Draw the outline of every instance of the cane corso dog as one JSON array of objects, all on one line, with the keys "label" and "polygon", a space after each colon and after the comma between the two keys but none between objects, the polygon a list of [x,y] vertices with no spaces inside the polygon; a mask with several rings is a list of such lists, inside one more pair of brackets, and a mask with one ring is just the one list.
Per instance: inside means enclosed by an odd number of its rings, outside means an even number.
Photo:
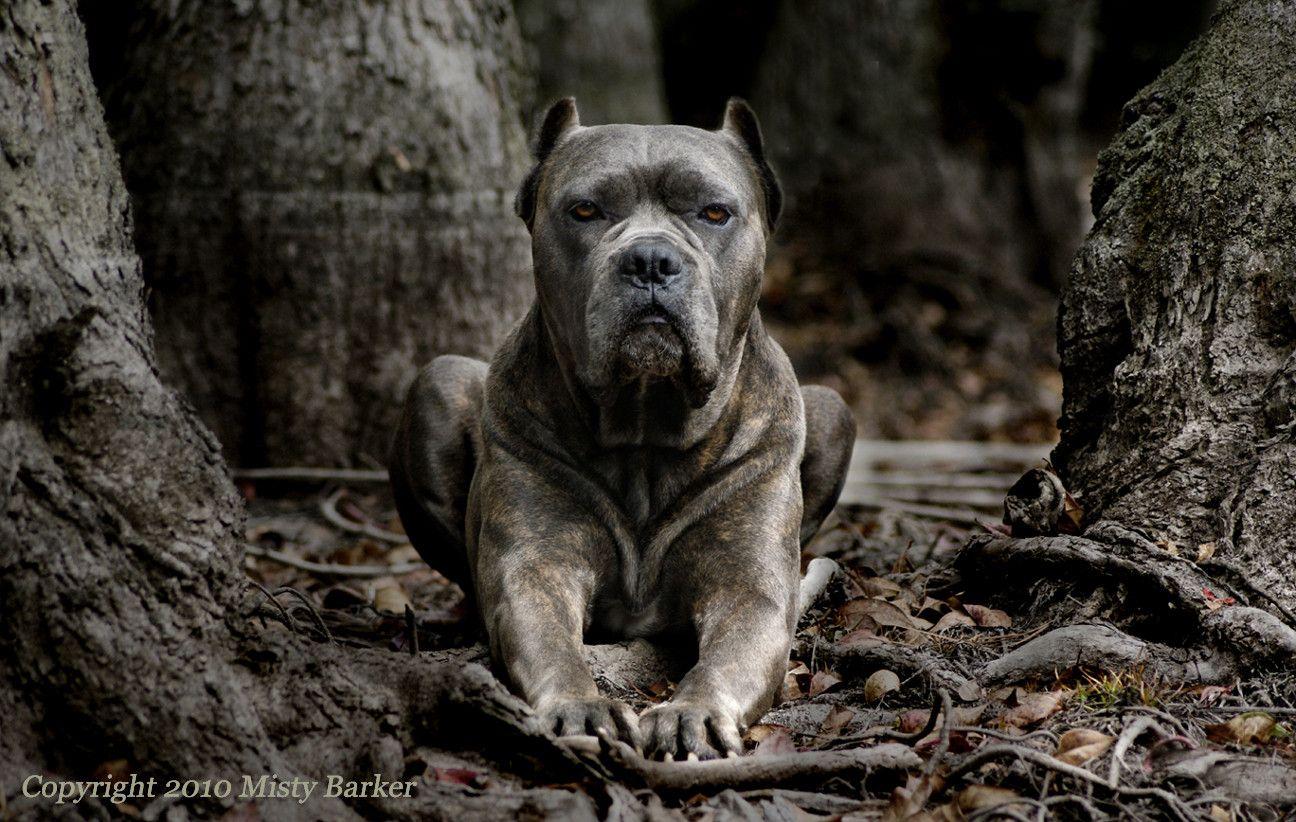
[{"label": "cane corso dog", "polygon": [[[800,387],[784,351],[766,332],[757,309],[767,243],[780,211],[781,191],[766,158],[757,118],[743,101],[730,100],[720,129],[627,125],[581,126],[574,100],[564,98],[547,111],[535,143],[535,164],[516,197],[516,211],[532,233],[536,301],[489,364],[458,356],[440,356],[420,373],[408,394],[389,465],[398,508],[411,542],[429,563],[460,584],[476,603],[495,659],[516,689],[557,734],[609,733],[660,757],[711,757],[742,752],[741,733],[773,704],[784,677],[798,612],[799,550],[831,511],[842,488],[854,439],[855,423],[842,398],[825,387]],[[624,704],[601,696],[582,656],[585,637],[647,637],[665,633],[694,638],[698,659],[669,700],[638,717]]]}]

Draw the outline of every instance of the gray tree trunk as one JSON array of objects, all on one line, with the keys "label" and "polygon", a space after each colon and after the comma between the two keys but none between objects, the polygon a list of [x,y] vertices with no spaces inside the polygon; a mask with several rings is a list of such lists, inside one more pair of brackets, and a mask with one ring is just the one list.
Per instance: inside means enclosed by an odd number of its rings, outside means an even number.
[{"label": "gray tree trunk", "polygon": [[[524,708],[480,667],[319,643],[249,621],[263,595],[249,589],[240,569],[242,509],[213,437],[159,378],[139,261],[132,246],[127,195],[89,74],[84,34],[70,0],[10,0],[0,11],[0,381],[0,653],[0,804],[7,818],[52,818],[52,800],[22,796],[21,785],[31,774],[82,779],[102,763],[125,760],[128,772],[165,779],[232,779],[244,773],[320,779],[327,774],[404,776],[409,761],[468,764],[432,747],[470,741],[474,748],[502,750],[515,774],[540,765],[559,782],[581,777],[580,767],[528,725]],[[258,818],[491,818],[523,811],[593,818],[592,801],[579,794],[504,786],[488,795],[446,789],[417,773],[421,793],[415,800],[265,800]],[[156,799],[130,803],[147,818],[187,819],[184,808],[170,809],[160,780]],[[235,803],[233,799],[181,801],[208,819]],[[80,818],[108,818],[108,802],[93,800],[65,811]]]},{"label": "gray tree trunk", "polygon": [[542,113],[553,100],[567,96],[577,97],[582,121],[588,125],[607,123],[665,123],[667,118],[657,31],[649,0],[515,0],[520,25],[531,52],[538,86],[533,113]]},{"label": "gray tree trunk", "polygon": [[1235,0],[1219,11],[1209,32],[1126,107],[1121,132],[1102,156],[1093,191],[1094,228],[1077,256],[1062,304],[1059,345],[1065,388],[1062,439],[1054,460],[1091,520],[1106,519],[1142,527],[1155,537],[1174,541],[1194,556],[1200,543],[1215,543],[1215,557],[1235,564],[1255,587],[1296,609],[1296,297],[1296,7],[1289,3]]},{"label": "gray tree trunk", "polygon": [[[820,313],[839,313],[851,348],[846,355],[866,362],[884,385],[859,403],[882,435],[913,435],[908,420],[943,404],[961,381],[986,379],[964,399],[1009,401],[1023,407],[1038,403],[1038,370],[1052,368],[1052,295],[1084,230],[1081,184],[1084,174],[1079,118],[1090,51],[1093,3],[940,4],[933,0],[789,1],[781,4],[754,96],[788,200],[785,237],[797,268],[785,288],[795,290],[820,281],[824,294],[786,298],[819,304]],[[968,417],[948,432],[965,436],[985,433],[980,422]]]},{"label": "gray tree trunk", "polygon": [[374,4],[139,2],[87,9],[109,121],[136,208],[139,241],[165,380],[181,389],[238,462],[344,464],[382,458],[403,393],[416,368],[441,352],[488,356],[530,301],[529,239],[512,210],[512,195],[528,165],[520,100],[527,96],[520,40],[508,0],[445,3],[407,0]]}]

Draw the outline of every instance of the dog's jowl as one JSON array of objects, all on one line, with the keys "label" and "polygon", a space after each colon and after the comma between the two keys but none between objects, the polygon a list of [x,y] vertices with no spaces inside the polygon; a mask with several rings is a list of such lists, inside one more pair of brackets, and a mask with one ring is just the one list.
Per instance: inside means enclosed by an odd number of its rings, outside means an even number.
[{"label": "dog's jowl", "polygon": [[[392,454],[391,475],[402,520],[419,553],[474,597],[496,658],[514,686],[559,734],[610,732],[659,756],[710,756],[741,751],[741,731],[771,706],[783,678],[795,626],[799,550],[836,503],[850,458],[855,426],[843,400],[829,389],[799,386],[784,352],[765,332],[756,307],[769,235],[781,209],[778,184],[766,161],[756,117],[742,101],[731,101],[716,132],[678,126],[581,126],[572,99],[553,105],[537,135],[536,163],[517,196],[517,209],[532,235],[537,301],[489,364],[454,356],[440,357],[419,375],[408,396]],[[696,638],[698,659],[669,701],[636,717],[626,705],[600,697],[581,650],[585,635],[634,637],[679,631]]]}]

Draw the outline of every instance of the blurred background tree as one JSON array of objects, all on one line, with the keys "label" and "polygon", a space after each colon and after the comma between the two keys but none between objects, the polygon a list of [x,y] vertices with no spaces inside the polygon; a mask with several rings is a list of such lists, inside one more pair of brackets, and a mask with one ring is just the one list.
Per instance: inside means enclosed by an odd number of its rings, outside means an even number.
[{"label": "blurred background tree", "polygon": [[452,4],[406,0],[301,6],[293,3],[83,3],[94,71],[131,193],[163,376],[190,399],[238,465],[379,463],[405,386],[419,363],[442,351],[487,355],[529,300],[527,237],[508,204],[527,162],[522,144],[533,112],[558,95],[576,94],[586,123],[629,121],[715,126],[726,97],[746,96],[759,112],[790,203],[772,251],[762,306],[804,381],[833,385],[853,403],[865,436],[1054,440],[1061,396],[1054,337],[1057,299],[1090,217],[1087,192],[1098,152],[1119,125],[1122,105],[1205,28],[1215,0],[1078,0],[781,0],[723,3],[704,0],[482,0]]}]

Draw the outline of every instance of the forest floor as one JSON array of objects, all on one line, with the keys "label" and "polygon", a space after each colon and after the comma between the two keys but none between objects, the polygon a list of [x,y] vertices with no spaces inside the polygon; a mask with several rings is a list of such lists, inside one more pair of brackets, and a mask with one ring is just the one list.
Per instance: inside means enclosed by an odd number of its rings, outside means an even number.
[{"label": "forest floor", "polygon": [[[945,477],[945,507],[915,504],[913,486],[894,493],[913,466],[873,466],[876,486],[857,480],[855,496],[871,500],[868,506],[846,505],[804,552],[803,562],[830,557],[840,569],[801,620],[781,703],[747,733],[748,754],[702,778],[682,781],[619,762],[637,802],[666,818],[714,819],[915,818],[940,819],[1148,818],[1224,820],[1282,818],[1282,797],[1271,805],[1238,803],[1219,783],[1219,772],[1235,761],[1296,774],[1296,673],[1206,687],[1156,679],[1139,666],[1110,670],[1074,666],[1024,681],[995,683],[973,675],[988,663],[1055,627],[972,598],[950,563],[972,532],[998,529],[993,493],[1002,494],[1027,451],[972,469],[967,463],[923,468],[928,475]],[[343,644],[491,665],[458,589],[424,564],[403,538],[385,485],[360,472],[347,482],[290,483],[244,475],[239,481],[249,501],[247,574],[269,597],[260,611],[272,631],[275,618],[298,631]],[[462,751],[426,750],[406,757],[406,778],[422,780],[423,790],[450,794],[584,789],[564,777],[551,783],[515,773],[465,738]],[[600,688],[640,709],[669,697],[678,668],[641,642],[590,649]],[[602,757],[620,761],[627,755],[603,743]],[[963,516],[945,519],[951,494]],[[586,739],[587,754],[600,756],[598,741]],[[969,489],[971,475],[985,478],[981,488]],[[892,754],[874,760],[859,751]],[[599,812],[612,817],[604,797]]]}]

